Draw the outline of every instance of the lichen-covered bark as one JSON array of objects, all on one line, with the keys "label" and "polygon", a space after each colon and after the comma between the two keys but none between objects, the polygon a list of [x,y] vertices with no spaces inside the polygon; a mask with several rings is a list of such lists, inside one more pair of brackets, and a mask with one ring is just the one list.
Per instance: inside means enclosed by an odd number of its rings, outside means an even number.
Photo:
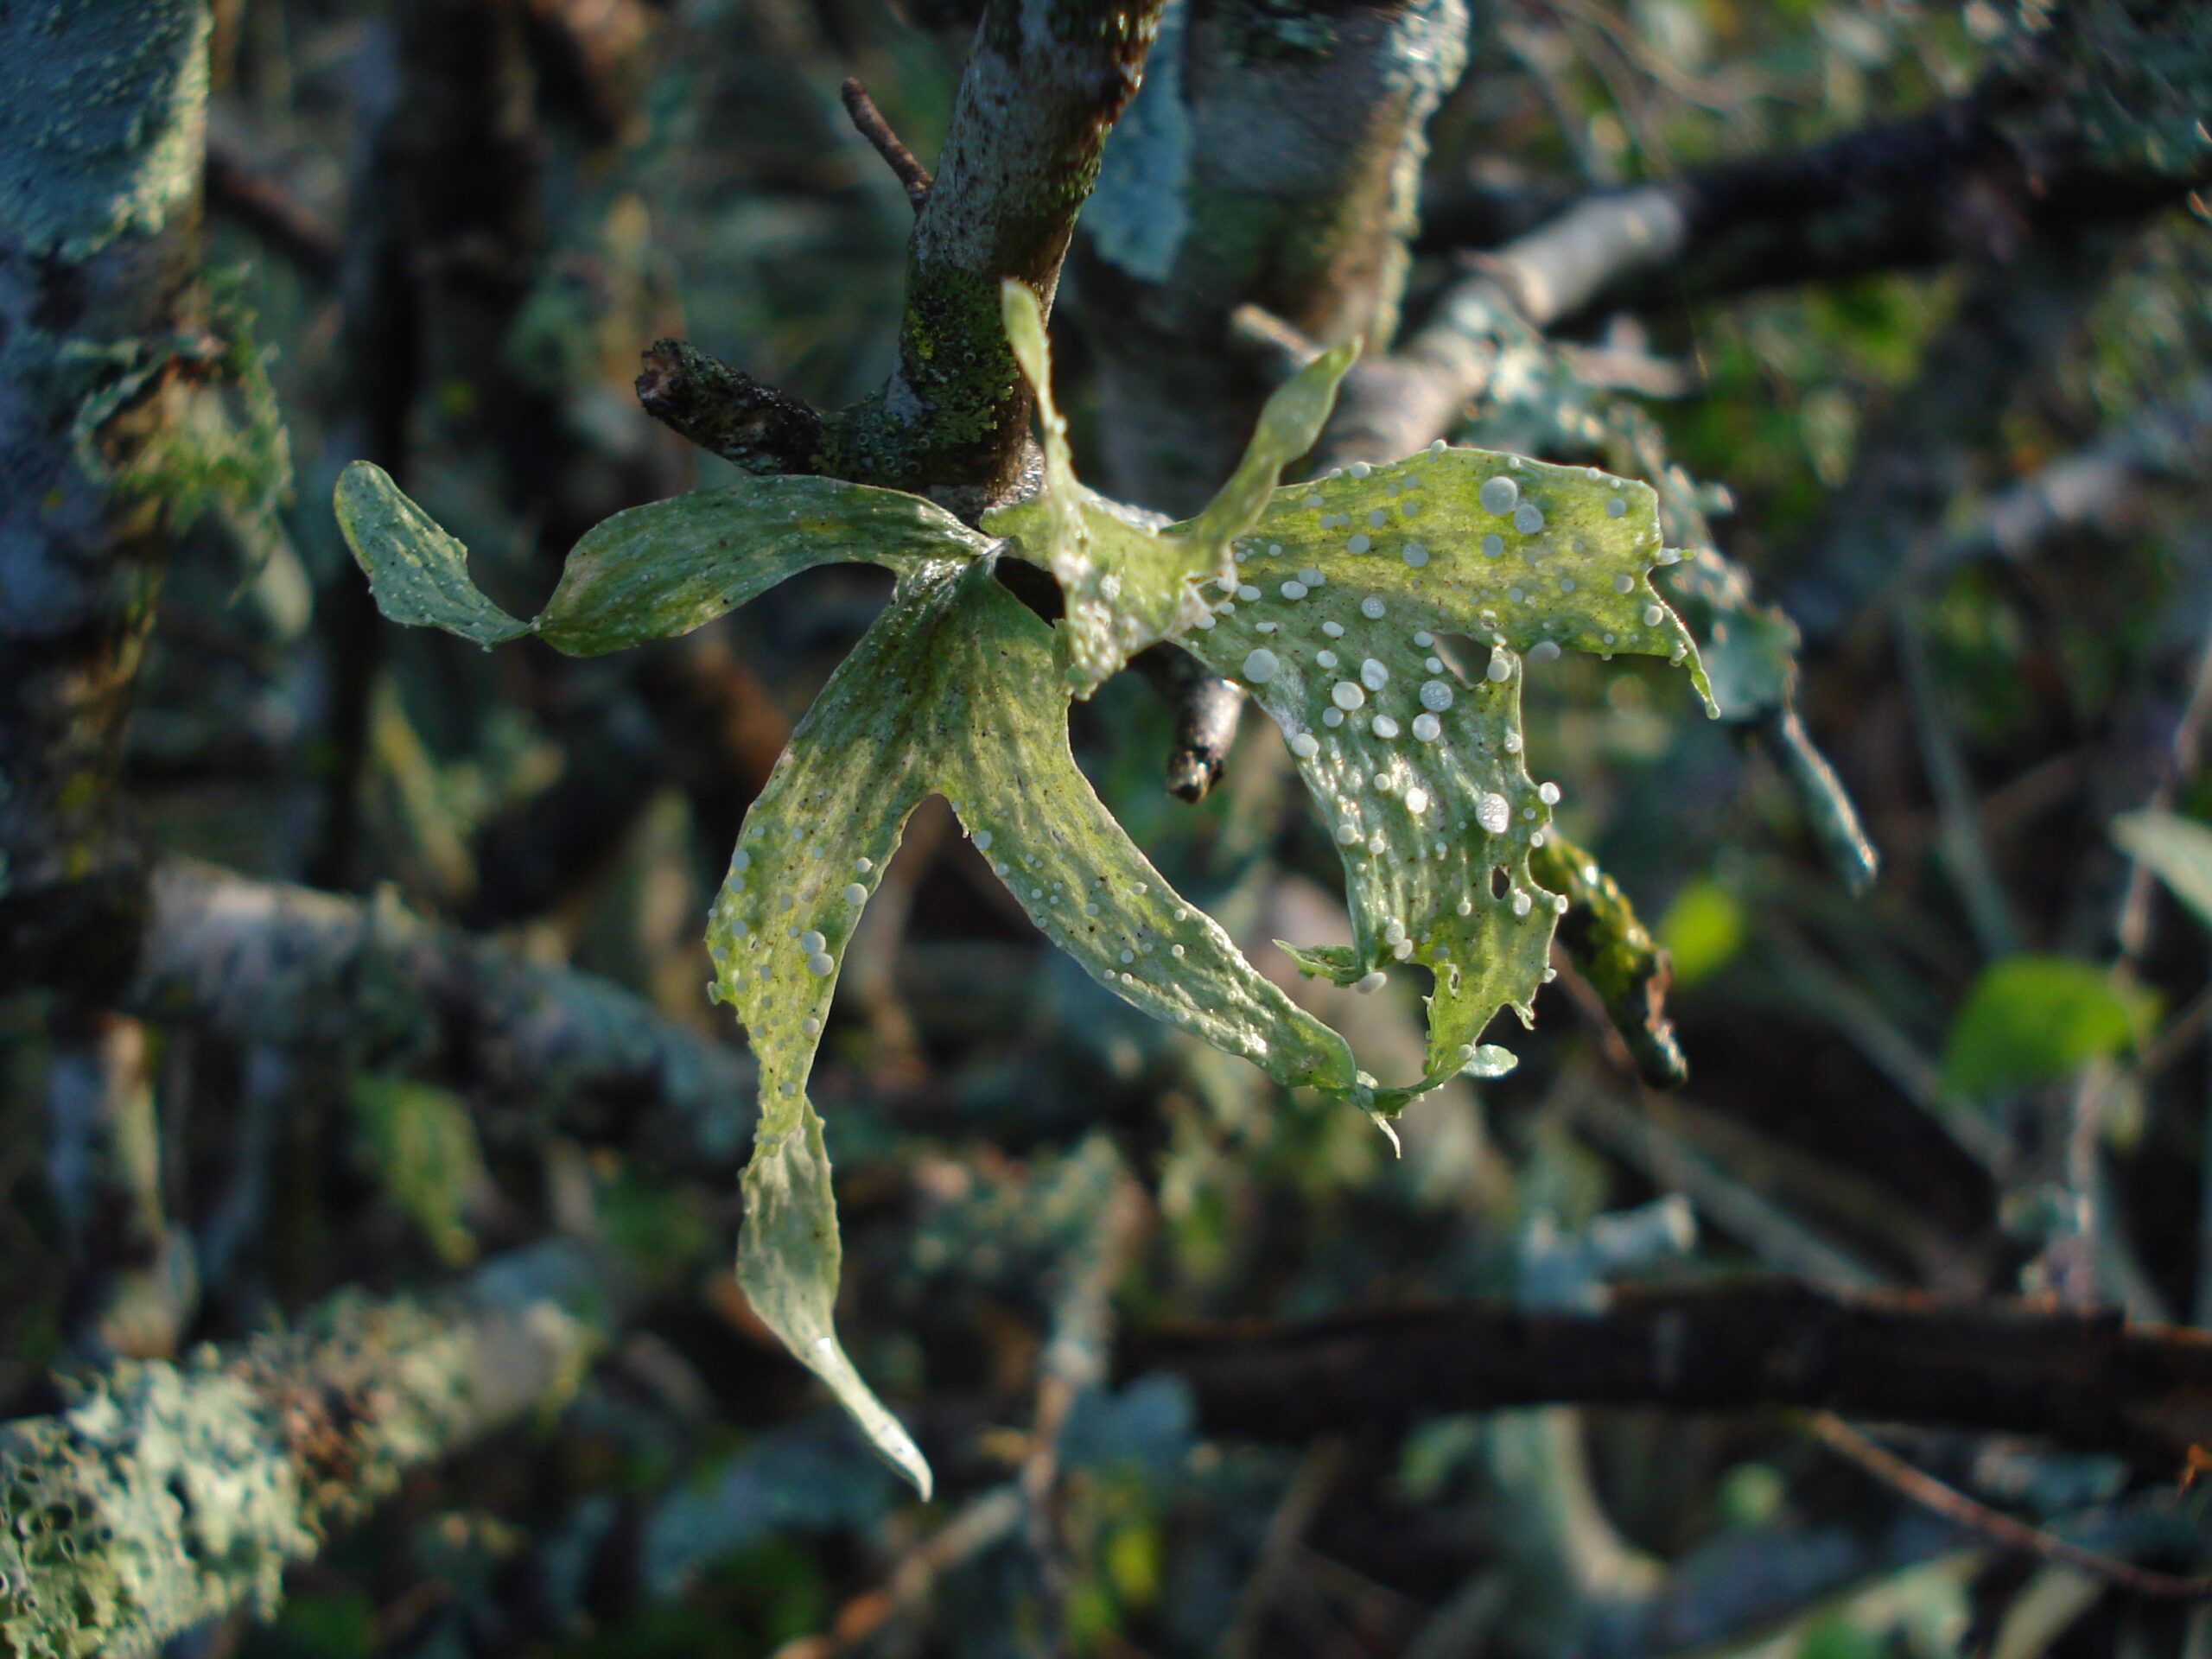
[{"label": "lichen-covered bark", "polygon": [[677,341],[657,342],[637,386],[646,410],[685,436],[754,472],[809,473],[929,495],[970,520],[1021,492],[1035,451],[1027,440],[1031,402],[1000,326],[1000,286],[1009,278],[1026,283],[1049,310],[1080,210],[1093,190],[1107,137],[1141,84],[1165,0],[990,0],[982,12],[934,178],[923,192],[912,168],[900,173],[918,202],[909,250],[899,359],[882,391],[826,416]]},{"label": "lichen-covered bark", "polygon": [[622,1296],[619,1275],[581,1247],[556,1243],[500,1259],[445,1298],[375,1302],[343,1295],[296,1332],[197,1357],[187,1365],[126,1361],[80,1382],[67,1410],[0,1427],[0,1659],[64,1659],[149,1653],[168,1637],[235,1607],[273,1607],[286,1566],[315,1554],[330,1531],[393,1492],[404,1471],[565,1399],[596,1349]]},{"label": "lichen-covered bark", "polygon": [[1361,334],[1373,351],[1386,346],[1395,327],[1427,118],[1464,63],[1468,17],[1462,0],[1417,0],[1403,7],[1324,6],[1295,10],[1249,0],[1171,11],[1150,85],[1112,147],[1076,267],[1079,315],[1097,362],[1109,487],[1116,496],[1179,516],[1196,510],[1226,476],[1269,388],[1266,373],[1233,343],[1230,318],[1240,305],[1256,304],[1321,347]]},{"label": "lichen-covered bark", "polygon": [[1681,250],[1686,232],[1684,214],[1667,191],[1650,188],[1592,198],[1486,257],[1482,268],[1446,288],[1422,327],[1395,353],[1365,358],[1347,377],[1336,411],[1315,457],[1324,467],[1394,460],[1448,432],[1468,401],[1482,391],[1501,353],[1532,340],[1537,332],[1577,310],[1607,282],[1626,271],[1667,264]]},{"label": "lichen-covered bark", "polygon": [[110,808],[130,695],[159,577],[161,537],[180,457],[168,450],[208,353],[197,334],[198,174],[207,83],[207,10],[201,0],[43,0],[0,10],[0,957],[10,979],[96,984],[114,974],[132,936],[141,873]]},{"label": "lichen-covered bark", "polygon": [[899,361],[884,391],[828,421],[815,471],[929,494],[969,514],[1006,497],[1021,473],[1031,404],[1000,324],[1000,283],[1009,277],[1025,283],[1050,307],[1078,213],[1092,189],[1106,137],[1141,81],[1163,0],[990,0],[963,74],[949,133],[911,238]]},{"label": "lichen-covered bark", "polygon": [[753,1094],[753,1066],[742,1054],[671,1025],[632,994],[587,974],[529,963],[477,938],[423,920],[391,902],[362,902],[302,887],[253,880],[188,861],[165,861],[152,878],[143,953],[118,1000],[136,1013],[246,1041],[340,1057],[365,1070],[428,1071],[499,1101],[526,1103],[582,1135],[624,1139],[662,1160],[708,1168],[734,1168],[747,1140],[742,1106]]}]

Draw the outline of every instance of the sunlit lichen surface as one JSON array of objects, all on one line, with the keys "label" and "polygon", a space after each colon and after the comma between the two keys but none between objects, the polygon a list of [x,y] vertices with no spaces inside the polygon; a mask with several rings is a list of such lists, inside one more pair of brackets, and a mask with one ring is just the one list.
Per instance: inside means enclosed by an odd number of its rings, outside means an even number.
[{"label": "sunlit lichen surface", "polygon": [[1281,493],[1237,549],[1237,572],[1187,646],[1218,672],[1243,682],[1280,726],[1343,857],[1357,939],[1350,953],[1306,953],[1303,960],[1343,983],[1373,984],[1399,964],[1417,963],[1434,974],[1425,1083],[1434,1084],[1474,1058],[1480,1033],[1502,1006],[1529,1019],[1562,898],[1542,888],[1529,873],[1529,853],[1543,844],[1559,791],[1529,773],[1519,711],[1524,661],[1546,662],[1567,649],[1689,658],[1689,637],[1647,581],[1662,551],[1652,492],[1643,485],[1484,452],[1450,448]]},{"label": "sunlit lichen surface", "polygon": [[[995,581],[993,544],[918,499],[821,479],[766,479],[621,513],[583,538],[544,613],[525,625],[499,613],[468,581],[465,551],[373,468],[356,464],[340,483],[340,518],[389,615],[448,627],[486,645],[528,632],[583,655],[696,626],[796,570],[833,558],[872,558],[899,572],[893,599],[803,721],[744,824],[709,928],[716,995],[743,1020],[760,1065],[760,1126],[746,1185],[738,1274],[756,1312],[833,1390],[884,1453],[925,1492],[931,1475],[912,1439],[862,1381],[838,1342],[833,1315],[842,1256],[823,1129],[805,1087],[848,944],[917,804],[939,793],[1039,928],[1119,998],[1268,1073],[1385,1117],[1464,1069],[1492,1075],[1512,1060],[1479,1039],[1501,1007],[1530,1019],[1561,899],[1529,874],[1559,791],[1527,771],[1519,715],[1522,664],[1575,651],[1654,653],[1688,664],[1703,690],[1688,636],[1646,579],[1663,554],[1651,490],[1593,472],[1445,449],[1279,490],[1279,471],[1313,442],[1352,353],[1325,354],[1274,395],[1236,476],[1195,519],[1160,531],[1077,484],[1050,391],[1042,319],[1033,295],[1006,284],[1007,330],[1039,393],[1047,461],[1041,496],[984,519],[1008,550],[1053,571],[1068,600],[1065,619],[1048,626]],[[1304,969],[1370,991],[1413,964],[1435,976],[1421,1075],[1380,1081],[1358,1068],[1348,1046],[1256,971],[1215,922],[1177,895],[1099,801],[1068,750],[1066,709],[1139,649],[1172,639],[1249,689],[1280,724],[1345,862],[1355,945],[1294,951]]]}]

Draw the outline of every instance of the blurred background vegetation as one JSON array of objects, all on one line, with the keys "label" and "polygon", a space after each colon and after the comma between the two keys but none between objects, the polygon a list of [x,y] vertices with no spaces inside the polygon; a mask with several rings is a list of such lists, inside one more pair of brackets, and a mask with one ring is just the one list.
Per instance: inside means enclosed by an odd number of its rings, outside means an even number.
[{"label": "blurred background vegetation", "polygon": [[[556,1230],[591,1229],[629,1253],[648,1289],[564,1405],[426,1468],[290,1576],[272,1620],[232,1613],[177,1639],[188,1656],[1164,1655],[2212,1655],[2202,1615],[1926,1508],[1801,1415],[1601,1408],[1382,1415],[1290,1446],[1201,1428],[1180,1383],[1135,1363],[1092,1377],[1113,1341],[1202,1319],[1283,1322],[1463,1295],[1597,1306],[1609,1281],[1783,1273],[1829,1287],[2112,1306],[2147,1322],[2212,1324],[2212,1064],[2205,1041],[2212,861],[2188,826],[2212,811],[2197,753],[2212,700],[2212,231],[2185,181],[2154,207],[2063,234],[2006,222],[1944,245],[1751,251],[1716,275],[1686,257],[1571,323],[1543,363],[1578,378],[1478,399],[1460,440],[1630,469],[1592,433],[1636,416],[1645,457],[1672,455],[1723,549],[1805,621],[1800,705],[1883,856],[1871,887],[1848,892],[1776,751],[1703,716],[1658,665],[1571,658],[1529,676],[1528,753],[1670,953],[1688,1087],[1653,1092],[1572,971],[1547,990],[1510,1077],[1450,1085],[1408,1116],[1405,1149],[1128,1010],[1050,950],[936,803],[923,810],[853,951],[817,1076],[847,1223],[845,1338],[940,1470],[938,1501],[912,1502],[752,1317],[728,1271],[736,1147],[642,1147],[615,1097],[593,1132],[469,1070],[88,1016],[39,991],[0,1003],[0,1416],[53,1412],[70,1367],[238,1342],[353,1287],[423,1287]],[[374,614],[327,510],[338,467],[371,455],[475,552],[479,581],[528,614],[577,534],[608,512],[727,475],[641,411],[630,387],[643,346],[677,334],[823,407],[879,386],[896,350],[910,206],[838,100],[855,74],[917,155],[937,154],[967,31],[874,0],[222,0],[214,32],[207,258],[216,307],[261,347],[297,478],[288,503],[224,507],[177,542],[130,730],[124,787],[158,848],[447,920],[623,985],[711,1045],[741,1041],[704,998],[703,912],[741,816],[791,726],[886,596],[877,571],[819,569],[687,640],[583,664],[391,628]],[[1467,71],[1434,117],[1408,308],[1567,203],[1897,122],[1965,95],[2024,24],[1991,0],[1510,0],[1477,8]],[[1211,795],[1190,805],[1161,788],[1174,711],[1139,677],[1074,709],[1077,756],[1152,859],[1282,978],[1268,939],[1343,937],[1334,862],[1270,728],[1249,721]],[[2177,1470],[1967,1429],[1906,1429],[1881,1444],[2051,1536],[2186,1574],[2203,1536]],[[140,1096],[152,1198],[131,1294],[87,1285],[67,1124],[86,1086]],[[1366,1053],[1417,1056],[1416,1005],[1300,988]],[[1057,340],[1079,443],[1097,442],[1082,334]],[[1961,191],[1942,223],[2005,212]]]}]

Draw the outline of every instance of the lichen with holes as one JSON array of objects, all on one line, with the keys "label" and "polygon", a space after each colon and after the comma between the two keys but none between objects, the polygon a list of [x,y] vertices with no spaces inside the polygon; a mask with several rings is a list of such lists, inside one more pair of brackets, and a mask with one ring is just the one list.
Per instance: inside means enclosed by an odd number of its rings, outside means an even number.
[{"label": "lichen with holes", "polygon": [[[1163,530],[1078,484],[1051,394],[1041,307],[1023,283],[1002,286],[1006,333],[1043,415],[1046,486],[1035,500],[986,517],[995,543],[918,498],[826,479],[758,479],[617,515],[580,543],[546,611],[528,623],[505,615],[469,582],[464,551],[372,468],[356,464],[340,482],[339,516],[388,616],[444,626],[487,645],[528,632],[582,655],[699,626],[790,573],[830,558],[872,558],[898,573],[893,599],[811,708],[747,817],[709,925],[714,994],[744,1021],[760,1065],[760,1125],[746,1180],[738,1275],[756,1312],[834,1391],[880,1451],[926,1493],[928,1465],[842,1351],[833,1321],[841,1253],[823,1128],[805,1090],[849,939],[916,804],[938,792],[1043,933],[1121,1000],[1251,1062],[1285,1087],[1308,1087],[1385,1119],[1460,1071],[1496,1076],[1511,1058],[1479,1037],[1502,1006],[1529,1020],[1561,900],[1529,874],[1559,791],[1528,775],[1517,709],[1522,665],[1571,650],[1665,655],[1705,684],[1688,634],[1647,580],[1664,555],[1649,486],[1470,449],[1440,452],[1280,490],[1274,480],[1319,432],[1353,349],[1325,354],[1269,400],[1243,465],[1204,512]],[[1092,791],[1069,752],[1066,709],[1139,650],[1173,639],[1246,686],[1279,722],[1345,859],[1355,945],[1296,953],[1304,967],[1370,991],[1413,963],[1435,976],[1423,1074],[1386,1087],[1358,1069],[1347,1045],[1255,969],[1217,925],[1173,891]],[[1039,620],[995,579],[1002,551],[1052,571],[1067,601],[1057,626]],[[1471,641],[1478,665],[1465,672],[1448,635]]]}]

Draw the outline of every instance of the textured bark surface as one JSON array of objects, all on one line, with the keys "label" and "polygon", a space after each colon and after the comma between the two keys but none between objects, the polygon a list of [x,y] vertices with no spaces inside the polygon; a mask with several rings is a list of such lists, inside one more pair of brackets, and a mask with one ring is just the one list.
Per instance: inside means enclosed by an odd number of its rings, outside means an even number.
[{"label": "textured bark surface", "polygon": [[1021,280],[1050,308],[1077,213],[1092,190],[1107,134],[1138,87],[1158,24],[1161,0],[993,0],[984,13],[963,79],[950,130],[910,242],[899,363],[882,394],[835,422],[825,448],[839,475],[932,493],[956,506],[996,500],[1014,485],[1027,444],[1030,400],[999,326],[1001,281]]},{"label": "textured bark surface", "polygon": [[929,494],[969,519],[1020,491],[1033,452],[1027,435],[1032,403],[1000,326],[1001,282],[1020,280],[1050,308],[1079,211],[1090,194],[1108,134],[1140,85],[1160,17],[1162,0],[991,0],[981,19],[932,181],[919,200],[909,250],[898,361],[884,389],[849,408],[825,416],[674,340],[657,343],[637,387],[648,410],[687,436],[754,471],[810,473]]},{"label": "textured bark surface", "polygon": [[580,1247],[551,1243],[494,1262],[443,1298],[376,1302],[341,1296],[289,1335],[262,1338],[229,1351],[207,1351],[187,1365],[127,1362],[84,1379],[67,1411],[0,1426],[0,1656],[11,1659],[59,1659],[153,1653],[168,1637],[234,1608],[273,1609],[286,1566],[316,1554],[329,1530],[393,1493],[405,1471],[563,1401],[619,1311],[620,1277]]},{"label": "textured bark surface", "polygon": [[1086,217],[1077,312],[1098,367],[1108,489],[1135,503],[1179,516],[1196,510],[1229,474],[1271,384],[1233,338],[1230,319],[1240,305],[1256,304],[1321,348],[1360,334],[1373,352],[1387,346],[1396,325],[1427,118],[1464,63],[1468,21],[1462,0],[1421,0],[1402,8],[1352,4],[1294,12],[1246,0],[1192,6],[1165,35],[1152,85],[1121,135],[1096,203]]},{"label": "textured bark surface", "polygon": [[111,798],[131,691],[159,582],[163,531],[179,459],[161,448],[177,429],[206,354],[196,338],[200,149],[206,95],[207,11],[194,0],[101,0],[89,5],[30,4],[0,14],[0,959],[10,981],[94,986],[112,979],[133,936],[141,874]]},{"label": "textured bark surface", "polygon": [[507,1103],[524,1103],[588,1138],[631,1140],[667,1161],[728,1171],[742,1154],[754,1068],[745,1055],[665,1022],[634,995],[588,974],[528,963],[483,939],[421,919],[391,902],[362,902],[299,887],[256,881],[188,861],[167,861],[154,874],[144,951],[120,1001],[143,1015],[252,1043],[341,1057],[363,1069],[429,1071]]}]

